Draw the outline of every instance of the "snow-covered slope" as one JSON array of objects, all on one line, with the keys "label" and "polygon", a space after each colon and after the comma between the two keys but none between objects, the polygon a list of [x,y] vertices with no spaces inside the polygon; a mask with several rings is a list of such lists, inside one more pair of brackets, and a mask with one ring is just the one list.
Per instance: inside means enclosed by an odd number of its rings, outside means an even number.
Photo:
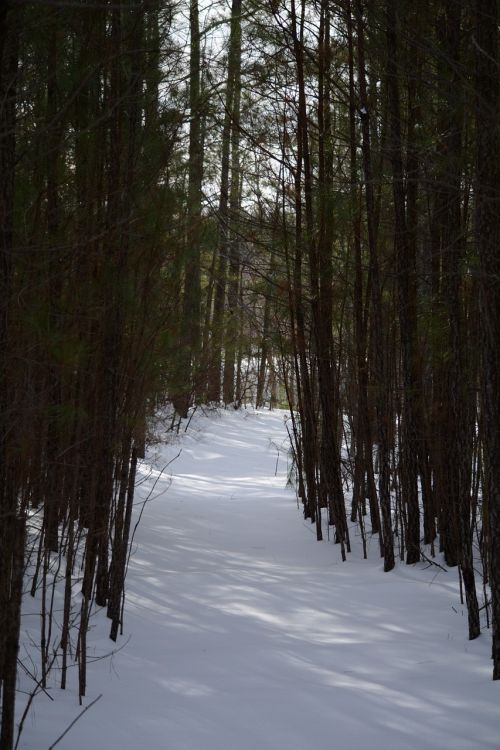
[{"label": "snow-covered slope", "polygon": [[[138,502],[151,494],[138,529],[128,575],[125,634],[114,657],[98,659],[111,650],[105,617],[98,613],[90,638],[97,660],[90,665],[87,704],[102,693],[102,697],[56,746],[62,750],[330,750],[471,750],[500,747],[500,685],[490,681],[489,636],[469,643],[465,615],[460,606],[455,571],[444,573],[435,568],[398,566],[394,572],[383,574],[374,539],[366,562],[357,548],[344,564],[334,543],[317,543],[311,525],[303,520],[287,483],[286,435],[283,412],[229,412],[199,419],[176,445],[158,446],[141,468]],[[54,702],[43,694],[37,697],[20,742],[22,750],[46,750],[80,711],[74,686],[69,691],[50,690]],[[163,474],[160,469],[183,448],[180,456]]]}]

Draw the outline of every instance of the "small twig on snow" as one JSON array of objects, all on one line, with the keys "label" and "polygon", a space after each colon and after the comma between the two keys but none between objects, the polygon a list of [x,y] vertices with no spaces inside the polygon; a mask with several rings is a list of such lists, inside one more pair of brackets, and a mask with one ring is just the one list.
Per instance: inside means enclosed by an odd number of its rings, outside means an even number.
[{"label": "small twig on snow", "polygon": [[423,559],[430,565],[435,566],[439,568],[444,572],[448,572],[448,569],[443,566],[430,558],[421,550],[420,549],[420,554]]},{"label": "small twig on snow", "polygon": [[83,715],[87,711],[94,705],[102,698],[102,694],[100,694],[87,706],[80,712],[77,716],[69,725],[65,730],[47,750],[52,750],[60,741],[71,729],[76,723]]}]

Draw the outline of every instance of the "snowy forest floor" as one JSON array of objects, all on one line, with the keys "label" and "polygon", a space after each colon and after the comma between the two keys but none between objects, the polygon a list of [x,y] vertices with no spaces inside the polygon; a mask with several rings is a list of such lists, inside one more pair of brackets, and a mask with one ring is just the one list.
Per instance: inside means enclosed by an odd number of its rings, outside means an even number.
[{"label": "snowy forest floor", "polygon": [[[154,446],[140,468],[136,510],[149,495],[135,538],[128,575],[124,631],[113,656],[104,612],[96,613],[89,638],[90,658],[86,704],[103,695],[57,745],[58,750],[321,750],[471,750],[500,747],[500,685],[491,681],[489,632],[473,643],[468,641],[466,615],[460,604],[456,571],[441,572],[438,567],[398,565],[390,574],[383,574],[375,537],[364,562],[358,538],[346,563],[341,563],[339,547],[330,542],[316,543],[314,527],[304,520],[286,483],[288,464],[284,412],[229,411],[195,418],[178,440]],[[81,710],[77,703],[76,669],[68,690],[37,695],[19,743],[20,750],[47,750]],[[25,647],[19,656],[25,659],[33,620],[28,601],[22,625]],[[18,700],[19,716],[27,699],[20,693]],[[180,456],[162,471],[180,450]]]}]

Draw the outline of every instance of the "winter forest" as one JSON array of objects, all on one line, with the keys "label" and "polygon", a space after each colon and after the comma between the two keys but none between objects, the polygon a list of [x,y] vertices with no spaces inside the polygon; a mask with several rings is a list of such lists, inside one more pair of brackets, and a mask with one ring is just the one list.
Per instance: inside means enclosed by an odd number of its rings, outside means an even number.
[{"label": "winter forest", "polygon": [[494,0],[3,0],[0,17],[0,749],[213,750],[327,750],[339,742],[347,750],[475,750],[500,744],[500,382],[500,147],[499,5]]}]

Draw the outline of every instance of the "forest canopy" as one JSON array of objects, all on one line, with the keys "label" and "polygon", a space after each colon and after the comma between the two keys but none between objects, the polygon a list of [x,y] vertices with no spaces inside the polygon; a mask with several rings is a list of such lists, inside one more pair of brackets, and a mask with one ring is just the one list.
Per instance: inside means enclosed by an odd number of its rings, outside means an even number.
[{"label": "forest canopy", "polygon": [[493,678],[500,679],[500,209],[498,7],[496,0],[255,0],[200,3],[196,0],[5,1],[0,8],[0,623],[1,749],[12,750],[14,738],[14,711],[22,594],[40,595],[43,611],[39,650],[42,687],[53,662],[51,586],[57,577],[64,582],[64,607],[57,647],[63,689],[71,652],[77,655],[80,697],[86,692],[86,635],[93,606],[106,607],[113,641],[122,629],[136,467],[148,441],[148,420],[168,400],[182,420],[198,404],[284,406],[292,412],[290,436],[297,493],[320,541],[326,517],[346,560],[350,550],[349,527],[356,522],[363,539],[375,534],[387,573],[399,559],[411,565],[423,559],[458,569],[468,614],[469,638],[493,625]]}]

